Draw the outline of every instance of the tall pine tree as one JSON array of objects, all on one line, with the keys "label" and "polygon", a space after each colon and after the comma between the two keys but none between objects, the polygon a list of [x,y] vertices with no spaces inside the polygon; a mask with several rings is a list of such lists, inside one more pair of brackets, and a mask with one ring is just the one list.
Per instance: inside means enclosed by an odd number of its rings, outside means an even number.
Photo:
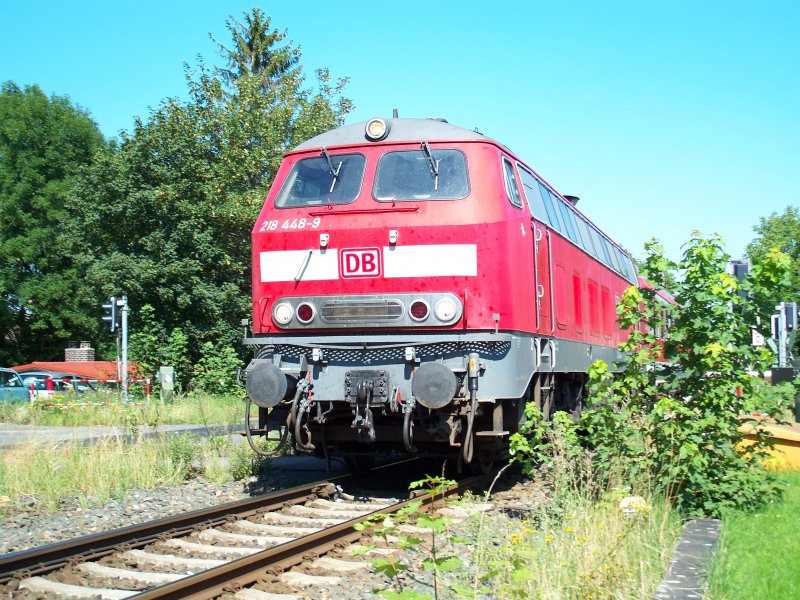
[{"label": "tall pine tree", "polygon": [[231,50],[223,49],[226,68],[207,68],[202,62],[194,70],[187,68],[188,101],[166,100],[144,120],[138,120],[132,133],[123,135],[119,147],[105,154],[85,174],[71,198],[70,209],[77,218],[70,226],[74,252],[98,298],[126,292],[133,308],[131,326],[138,327],[136,307],[151,305],[164,331],[182,330],[188,336],[191,359],[196,360],[204,342],[238,347],[241,335],[239,320],[250,313],[250,232],[285,151],[303,140],[342,123],[352,104],[340,94],[346,81],[331,84],[327,70],[319,70],[315,90],[305,87],[298,49],[290,44],[278,47],[286,35],[270,29],[270,22],[257,8],[245,16],[245,26],[229,20],[233,41]]}]

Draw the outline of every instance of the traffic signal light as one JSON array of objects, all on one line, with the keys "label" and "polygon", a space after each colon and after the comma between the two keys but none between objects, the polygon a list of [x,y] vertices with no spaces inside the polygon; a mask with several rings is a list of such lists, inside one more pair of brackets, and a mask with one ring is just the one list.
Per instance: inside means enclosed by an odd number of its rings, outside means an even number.
[{"label": "traffic signal light", "polygon": [[112,333],[120,326],[120,314],[118,309],[116,296],[109,299],[109,302],[101,305],[105,314],[102,316],[102,320],[108,324],[109,328]]},{"label": "traffic signal light", "polygon": [[797,320],[798,316],[797,311],[797,303],[793,302],[785,302],[786,327],[787,331],[794,331],[797,327]]}]

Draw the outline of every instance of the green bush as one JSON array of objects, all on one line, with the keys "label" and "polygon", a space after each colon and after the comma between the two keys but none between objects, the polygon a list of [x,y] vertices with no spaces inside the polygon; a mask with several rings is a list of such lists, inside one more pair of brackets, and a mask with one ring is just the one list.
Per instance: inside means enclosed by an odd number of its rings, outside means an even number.
[{"label": "green bush", "polygon": [[[783,293],[788,263],[782,253],[769,253],[742,284],[725,271],[728,259],[717,236],[707,239],[696,236],[687,244],[683,260],[678,266],[664,258],[661,247],[655,241],[647,245],[648,257],[642,271],[650,283],[644,287],[632,286],[624,292],[617,308],[618,323],[630,336],[619,346],[624,356],[613,372],[600,360],[589,367],[589,407],[577,428],[564,415],[547,424],[533,404],[526,408],[527,421],[511,440],[514,457],[531,469],[536,464],[553,471],[553,485],[584,485],[591,480],[600,492],[626,481],[635,491],[664,497],[684,513],[717,516],[729,509],[753,509],[780,496],[780,487],[765,465],[772,442],[763,427],[749,433],[757,439],[747,446],[741,426],[752,421],[753,411],[778,422],[787,414],[795,395],[794,385],[768,386],[761,376],[773,363],[774,357],[768,349],[752,347],[752,330],[769,322],[776,295]],[[665,289],[673,281],[675,304],[665,302],[655,290]],[[585,477],[587,455],[591,461],[592,477]]]},{"label": "green bush", "polygon": [[243,365],[233,348],[229,346],[216,346],[209,342],[205,342],[202,347],[200,359],[194,370],[194,376],[191,382],[195,389],[212,394],[229,394],[243,397],[243,391],[236,381],[237,368]]},{"label": "green bush", "polygon": [[[665,286],[671,265],[662,255],[660,246],[651,243],[644,271],[653,288],[628,288],[618,307],[619,324],[632,330],[629,339],[620,346],[625,352],[619,375],[612,375],[604,363],[595,363],[589,371],[592,409],[584,414],[585,441],[595,451],[595,466],[608,478],[623,473],[631,480],[652,485],[687,513],[717,516],[726,509],[751,509],[775,498],[781,490],[764,465],[770,441],[765,431],[758,431],[755,445],[745,447],[741,443],[744,437],[740,427],[754,409],[775,420],[785,415],[792,391],[788,388],[770,388],[757,376],[772,364],[772,353],[752,347],[750,323],[766,319],[738,293],[740,285],[725,269],[728,259],[718,238],[704,239],[695,236],[687,245],[683,261],[677,267],[684,277],[676,285],[675,306],[658,301],[654,290]],[[774,283],[776,268],[755,268],[745,287],[763,297]],[[668,338],[662,341],[655,335],[670,323]],[[662,348],[667,364],[659,361]]]}]

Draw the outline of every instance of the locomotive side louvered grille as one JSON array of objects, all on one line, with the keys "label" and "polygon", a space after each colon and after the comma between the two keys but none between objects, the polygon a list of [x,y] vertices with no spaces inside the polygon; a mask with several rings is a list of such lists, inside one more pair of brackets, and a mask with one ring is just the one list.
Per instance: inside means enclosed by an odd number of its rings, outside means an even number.
[{"label": "locomotive side louvered grille", "polygon": [[328,302],[323,304],[320,310],[320,316],[324,322],[332,324],[366,324],[391,323],[400,321],[404,315],[403,305],[398,300],[358,300],[354,299]]}]

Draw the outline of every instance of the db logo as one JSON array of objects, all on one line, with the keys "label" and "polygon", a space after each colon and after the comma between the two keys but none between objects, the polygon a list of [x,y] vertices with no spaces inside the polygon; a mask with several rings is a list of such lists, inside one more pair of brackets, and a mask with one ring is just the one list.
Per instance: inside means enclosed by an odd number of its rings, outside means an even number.
[{"label": "db logo", "polygon": [[340,253],[340,270],[342,278],[376,278],[382,276],[381,259],[381,252],[379,248],[362,248],[358,249],[343,249]]}]

